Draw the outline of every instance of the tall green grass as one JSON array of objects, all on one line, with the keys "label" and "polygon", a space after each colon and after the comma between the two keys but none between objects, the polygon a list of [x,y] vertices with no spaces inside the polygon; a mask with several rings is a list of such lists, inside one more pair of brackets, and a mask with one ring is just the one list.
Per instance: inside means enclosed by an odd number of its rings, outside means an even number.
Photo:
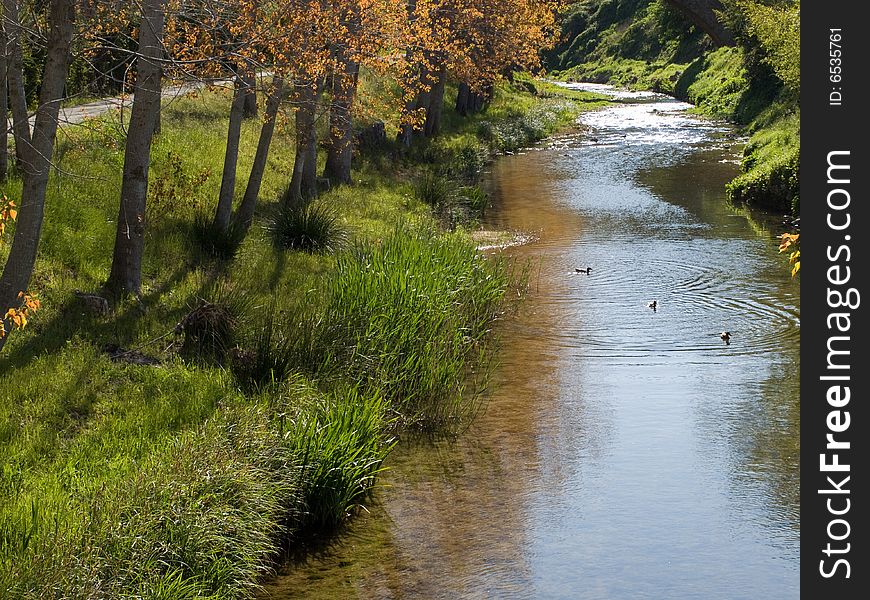
[{"label": "tall green grass", "polygon": [[444,236],[429,230],[400,229],[381,243],[358,246],[338,257],[335,272],[328,285],[329,298],[323,322],[329,325],[325,345],[329,350],[324,362],[324,371],[340,370],[368,387],[380,390],[400,414],[406,424],[428,428],[449,427],[475,411],[479,381],[469,371],[469,366],[484,368],[488,335],[499,311],[511,274],[506,263],[487,260],[477,253],[472,243],[460,235]]},{"label": "tall green grass", "polygon": [[97,480],[91,476],[98,464],[79,465],[66,471],[66,478],[43,483],[44,494],[5,507],[0,515],[0,585],[5,597],[39,598],[146,597],[249,597],[290,534],[339,526],[367,495],[393,442],[386,435],[383,398],[352,389],[323,396],[296,381],[276,400],[224,408],[195,429],[159,442],[139,461],[122,460]]}]

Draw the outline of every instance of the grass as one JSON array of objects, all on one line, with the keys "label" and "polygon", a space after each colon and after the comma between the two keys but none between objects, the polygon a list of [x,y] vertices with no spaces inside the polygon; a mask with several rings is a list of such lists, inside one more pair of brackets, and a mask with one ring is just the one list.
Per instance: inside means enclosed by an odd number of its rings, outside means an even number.
[{"label": "grass", "polygon": [[332,252],[341,248],[347,241],[347,232],[339,222],[339,216],[325,204],[315,202],[301,205],[281,204],[271,224],[271,232],[278,248],[305,251],[310,253],[321,252]]},{"label": "grass", "polygon": [[[126,301],[108,316],[90,313],[72,292],[98,290],[107,275],[114,237],[124,137],[113,117],[94,120],[62,132],[49,188],[43,239],[31,289],[44,303],[27,328],[11,337],[0,360],[0,594],[12,598],[68,597],[236,598],[250,596],[274,559],[308,532],[338,528],[367,498],[398,431],[460,427],[476,409],[492,346],[491,329],[512,276],[508,264],[481,259],[466,233],[440,233],[431,207],[415,198],[413,183],[425,158],[436,156],[440,175],[464,171],[459,193],[470,204],[485,205],[482,193],[473,189],[482,164],[497,151],[529,143],[570,122],[584,103],[562,98],[537,98],[506,85],[486,112],[465,120],[445,110],[445,136],[417,145],[397,168],[372,154],[354,170],[354,186],[330,190],[318,200],[351,237],[348,247],[312,254],[275,247],[269,229],[292,168],[293,138],[286,116],[279,122],[254,223],[246,239],[216,261],[214,249],[194,238],[197,215],[212,214],[217,198],[229,99],[220,89],[177,100],[163,110],[161,134],[154,141],[142,299]],[[115,362],[102,350],[108,343],[160,358],[161,365],[146,367]],[[243,179],[251,165],[260,123],[244,122],[238,171]],[[13,177],[1,189],[11,198],[20,197],[20,180]],[[483,122],[491,124],[492,136],[482,141],[477,135]]]}]

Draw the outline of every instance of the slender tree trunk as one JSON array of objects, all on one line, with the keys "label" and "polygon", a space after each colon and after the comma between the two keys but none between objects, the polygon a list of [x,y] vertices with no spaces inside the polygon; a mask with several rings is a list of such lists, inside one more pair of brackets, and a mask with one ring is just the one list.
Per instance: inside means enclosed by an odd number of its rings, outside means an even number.
[{"label": "slender tree trunk", "polygon": [[8,47],[6,31],[6,26],[2,19],[2,13],[0,13],[0,113],[3,121],[2,128],[0,132],[0,182],[6,182],[8,174],[8,139],[9,125],[8,114],[9,110],[8,103],[8,89],[7,78],[8,56]]},{"label": "slender tree trunk", "polygon": [[427,137],[436,137],[440,131],[440,127],[443,109],[446,79],[446,67],[442,64],[437,73],[437,81],[433,84],[429,97],[429,104],[426,114],[426,119],[424,127],[424,135]]},{"label": "slender tree trunk", "polygon": [[303,170],[302,171],[302,190],[303,198],[310,200],[316,198],[318,194],[317,179],[317,144],[316,121],[316,102],[312,110],[311,127],[307,139],[307,144],[305,149]]},{"label": "slender tree trunk", "polygon": [[410,147],[413,140],[413,134],[414,130],[413,123],[410,122],[411,115],[416,111],[417,105],[417,97],[405,103],[402,113],[402,119],[397,137],[397,141],[404,147]]},{"label": "slender tree trunk", "polygon": [[262,126],[258,142],[256,153],[243,199],[239,206],[235,215],[235,221],[246,233],[252,222],[266,165],[267,159],[284,88],[283,78],[276,76],[273,82],[273,89],[267,100],[265,112],[265,119]]},{"label": "slender tree trunk", "polygon": [[296,151],[293,172],[288,196],[286,200],[291,203],[300,204],[305,200],[314,198],[317,194],[316,181],[316,166],[317,148],[316,125],[316,108],[321,86],[318,82],[308,81],[296,84],[298,107],[296,113]]},{"label": "slender tree trunk", "polygon": [[23,164],[23,154],[26,145],[30,143],[31,134],[23,72],[23,55],[19,37],[18,10],[18,0],[3,0],[4,10],[4,20],[7,27],[6,33],[9,52],[9,57],[7,65],[7,84],[11,106],[16,163],[20,168]]},{"label": "slender tree trunk", "polygon": [[302,204],[302,181],[307,145],[307,136],[310,129],[309,121],[313,121],[313,112],[309,108],[311,103],[310,99],[314,94],[310,86],[296,82],[294,94],[296,103],[295,118],[295,155],[292,175],[289,189],[285,197],[285,201],[290,204]]},{"label": "slender tree trunk", "polygon": [[250,61],[246,61],[243,70],[240,75],[243,83],[244,95],[244,102],[243,115],[244,119],[256,117],[258,113],[256,79],[256,72]]},{"label": "slender tree trunk", "polygon": [[455,107],[456,113],[464,117],[469,116],[469,108],[471,92],[469,85],[464,82],[460,82],[458,88],[457,98]]},{"label": "slender tree trunk", "polygon": [[141,290],[141,269],[144,250],[145,216],[151,144],[157,117],[160,111],[161,88],[159,60],[162,56],[162,40],[164,24],[164,0],[142,0],[142,21],[139,32],[139,53],[134,97],[127,137],[116,238],[112,264],[106,287],[118,297],[124,294],[140,295]]},{"label": "slender tree trunk", "polygon": [[50,5],[49,26],[45,64],[34,128],[31,136],[27,119],[21,56],[21,26],[19,20],[18,3],[14,0],[4,0],[4,17],[13,52],[9,73],[13,91],[16,138],[16,147],[23,159],[21,166],[23,186],[19,207],[18,220],[9,255],[0,280],[0,314],[5,315],[8,308],[18,305],[18,296],[28,288],[35,263],[44,215],[45,197],[58,123],[58,116],[68,70],[75,17],[75,0],[53,0]]},{"label": "slender tree trunk", "polygon": [[18,18],[18,3],[14,0],[4,0],[4,17],[9,27],[12,60],[9,66],[9,79],[12,88],[13,110],[16,147],[22,158],[22,177],[24,181],[17,226],[9,258],[0,281],[0,301],[7,309],[20,291],[26,290],[31,275],[42,225],[46,187],[50,171],[52,154],[56,136],[58,115],[68,69],[75,11],[73,0],[54,0],[51,5],[50,26],[45,65],[34,129],[31,136],[25,96],[20,40],[21,28]]},{"label": "slender tree trunk", "polygon": [[333,95],[330,113],[330,140],[324,174],[330,181],[331,185],[346,185],[352,183],[351,171],[353,148],[352,108],[358,84],[359,64],[352,60],[345,58],[341,58],[342,72],[334,75],[333,80]]},{"label": "slender tree trunk", "polygon": [[229,119],[229,125],[225,158],[217,208],[214,220],[214,226],[222,231],[226,231],[229,227],[235,188],[240,139],[247,85],[238,75],[235,80],[233,97]]},{"label": "slender tree trunk", "polygon": [[[413,140],[413,134],[414,128],[411,122],[411,116],[417,108],[417,95],[416,93],[407,101],[403,107],[397,140],[400,145],[404,147],[410,147]],[[413,66],[412,70],[407,74],[405,83],[408,88],[403,91],[410,96],[412,86],[419,82],[419,71],[417,71],[418,65],[415,64],[417,53],[414,48],[409,46],[405,51],[405,64]],[[413,24],[417,17],[416,12],[417,0],[407,0],[406,6],[409,24]]]}]

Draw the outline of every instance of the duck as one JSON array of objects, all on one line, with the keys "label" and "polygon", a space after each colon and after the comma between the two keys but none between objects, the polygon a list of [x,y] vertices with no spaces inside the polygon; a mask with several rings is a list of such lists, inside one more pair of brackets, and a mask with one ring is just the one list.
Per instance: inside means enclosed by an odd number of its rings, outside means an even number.
[{"label": "duck", "polygon": [[726,331],[720,333],[720,339],[722,339],[726,344],[730,344],[730,340],[731,336],[730,332]]},{"label": "duck", "polygon": [[579,268],[575,268],[575,272],[577,273],[581,273],[590,274],[591,272],[591,267],[587,267],[586,269]]},{"label": "duck", "polygon": [[653,302],[648,303],[647,307],[651,309],[654,311],[656,311],[657,307],[657,301],[655,300],[651,301]]}]

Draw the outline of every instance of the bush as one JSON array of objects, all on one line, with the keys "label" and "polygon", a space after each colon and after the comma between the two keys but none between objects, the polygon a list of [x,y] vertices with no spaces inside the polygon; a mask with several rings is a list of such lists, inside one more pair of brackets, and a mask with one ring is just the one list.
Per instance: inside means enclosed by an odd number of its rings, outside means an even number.
[{"label": "bush", "polygon": [[321,533],[336,529],[358,508],[373,486],[376,475],[383,470],[382,463],[395,443],[394,439],[384,439],[386,403],[378,393],[364,393],[356,388],[338,390],[317,398],[286,423],[280,432],[300,464],[300,472],[302,508],[298,518],[298,528],[303,532],[311,531]]},{"label": "bush", "polygon": [[182,336],[181,354],[186,357],[201,360],[215,360],[221,364],[236,343],[238,325],[245,314],[249,312],[250,302],[245,294],[225,284],[219,284],[206,292],[203,297],[195,299],[192,310],[177,324],[175,331]]}]

